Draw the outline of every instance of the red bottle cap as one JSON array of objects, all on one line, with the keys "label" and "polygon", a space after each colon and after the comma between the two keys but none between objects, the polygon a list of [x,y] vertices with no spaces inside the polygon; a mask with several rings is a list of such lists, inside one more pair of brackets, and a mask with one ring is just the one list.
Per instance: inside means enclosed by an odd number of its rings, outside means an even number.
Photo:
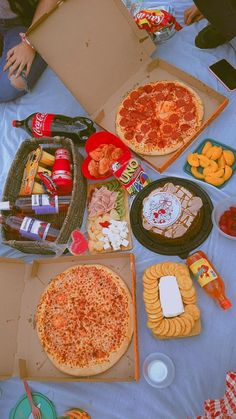
[{"label": "red bottle cap", "polygon": [[231,304],[230,300],[226,299],[222,301],[221,300],[220,305],[223,310],[226,310],[232,307],[232,302]]},{"label": "red bottle cap", "polygon": [[12,121],[12,126],[15,127],[17,126],[17,121],[15,120]]}]

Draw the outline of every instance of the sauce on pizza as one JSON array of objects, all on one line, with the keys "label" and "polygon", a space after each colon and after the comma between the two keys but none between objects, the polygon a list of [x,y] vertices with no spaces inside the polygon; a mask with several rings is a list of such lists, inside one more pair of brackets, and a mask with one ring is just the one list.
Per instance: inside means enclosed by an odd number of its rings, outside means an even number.
[{"label": "sauce on pizza", "polygon": [[56,276],[50,283],[42,295],[37,311],[36,320],[38,334],[44,349],[53,363],[62,371],[74,375],[92,375],[97,374],[111,367],[123,354],[127,349],[133,333],[132,310],[132,303],[130,293],[123,281],[118,275],[103,265],[78,265]]},{"label": "sauce on pizza", "polygon": [[178,149],[192,137],[201,124],[203,116],[203,106],[200,98],[191,88],[177,81],[160,81],[141,86],[128,94],[121,104],[118,110],[116,120],[116,129],[117,133],[124,143],[137,152],[142,154],[159,155],[163,155],[168,154]]}]

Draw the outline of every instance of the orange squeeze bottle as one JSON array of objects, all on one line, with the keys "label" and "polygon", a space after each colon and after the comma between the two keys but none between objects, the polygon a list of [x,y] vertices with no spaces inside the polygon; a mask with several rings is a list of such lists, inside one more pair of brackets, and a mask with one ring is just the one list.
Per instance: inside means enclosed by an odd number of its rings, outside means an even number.
[{"label": "orange squeeze bottle", "polygon": [[194,276],[198,281],[200,285],[210,297],[214,298],[218,303],[222,309],[226,310],[233,306],[230,301],[225,294],[225,288],[224,283],[218,272],[214,268],[204,252],[198,251],[187,258],[186,262]]}]

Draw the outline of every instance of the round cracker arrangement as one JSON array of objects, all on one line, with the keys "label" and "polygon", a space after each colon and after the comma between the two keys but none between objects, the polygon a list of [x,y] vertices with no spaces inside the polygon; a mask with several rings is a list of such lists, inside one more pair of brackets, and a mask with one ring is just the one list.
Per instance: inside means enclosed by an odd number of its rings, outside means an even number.
[{"label": "round cracker arrangement", "polygon": [[[191,279],[187,266],[181,263],[167,262],[162,263],[151,266],[145,270],[143,278],[143,297],[148,318],[147,325],[155,336],[161,338],[166,338],[185,337],[197,334],[192,332],[200,318],[200,311],[196,303],[196,292]],[[162,276],[175,276],[179,287],[184,307],[184,311],[181,315],[170,318],[164,318],[159,296],[159,281]]]}]

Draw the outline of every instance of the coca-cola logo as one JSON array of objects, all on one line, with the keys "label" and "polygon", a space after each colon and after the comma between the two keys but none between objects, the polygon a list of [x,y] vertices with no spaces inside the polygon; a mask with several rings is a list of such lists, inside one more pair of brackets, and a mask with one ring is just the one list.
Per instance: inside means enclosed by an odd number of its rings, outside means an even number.
[{"label": "coca-cola logo", "polygon": [[38,136],[41,137],[44,135],[44,125],[48,114],[44,113],[37,113],[35,116],[32,127],[33,132]]}]

